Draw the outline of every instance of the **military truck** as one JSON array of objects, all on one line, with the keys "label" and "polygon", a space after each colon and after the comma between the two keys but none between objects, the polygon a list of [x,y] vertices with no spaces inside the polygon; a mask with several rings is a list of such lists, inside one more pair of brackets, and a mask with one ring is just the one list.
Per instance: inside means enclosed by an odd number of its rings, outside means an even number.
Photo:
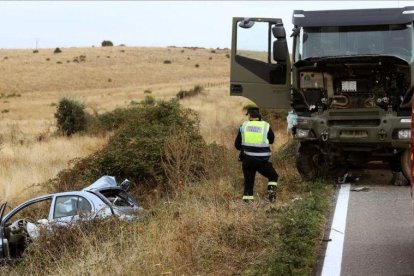
[{"label": "military truck", "polygon": [[290,35],[293,41],[292,54],[288,52],[286,31],[281,18],[233,18],[230,93],[234,96],[242,96],[251,100],[261,108],[272,109],[292,109],[297,116],[297,125],[293,128],[295,137],[299,141],[296,160],[298,172],[306,179],[313,179],[322,175],[339,176],[351,168],[363,168],[370,164],[380,164],[389,165],[394,172],[403,172],[408,179],[410,175],[411,108],[414,80],[413,31],[414,7],[402,8],[311,11],[295,10],[292,17],[294,27]]}]

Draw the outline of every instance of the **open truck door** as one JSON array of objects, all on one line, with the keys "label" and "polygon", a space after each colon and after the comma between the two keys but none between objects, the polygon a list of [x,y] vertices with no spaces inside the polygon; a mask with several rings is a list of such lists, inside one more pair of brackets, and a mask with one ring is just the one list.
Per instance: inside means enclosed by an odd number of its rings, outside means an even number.
[{"label": "open truck door", "polygon": [[238,17],[233,19],[231,61],[230,94],[233,96],[242,96],[251,100],[262,108],[285,109],[291,107],[291,65],[286,38],[286,33],[281,19],[253,18],[244,18]]}]

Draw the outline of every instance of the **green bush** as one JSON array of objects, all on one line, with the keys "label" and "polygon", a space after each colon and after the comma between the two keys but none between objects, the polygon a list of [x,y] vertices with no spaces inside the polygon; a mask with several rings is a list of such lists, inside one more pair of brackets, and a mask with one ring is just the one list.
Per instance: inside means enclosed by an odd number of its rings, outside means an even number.
[{"label": "green bush", "polygon": [[176,95],[177,99],[182,99],[186,97],[190,97],[195,96],[199,94],[204,91],[204,87],[200,85],[197,85],[192,88],[193,89],[187,90],[180,90]]},{"label": "green bush", "polygon": [[162,63],[167,64],[171,64],[172,63],[171,60],[164,60],[164,62]]},{"label": "green bush", "polygon": [[105,40],[101,42],[101,46],[104,47],[111,47],[113,46],[113,42],[109,40]]},{"label": "green bush", "polygon": [[54,54],[61,53],[62,51],[58,46],[56,49],[55,47]]},{"label": "green bush", "polygon": [[[115,131],[106,147],[97,153],[76,162],[73,168],[62,172],[50,183],[54,189],[59,191],[66,190],[81,189],[103,175],[112,175],[120,179],[127,178],[134,182],[143,182],[157,186],[166,182],[167,178],[161,165],[165,144],[177,131],[184,133],[195,152],[202,151],[205,145],[199,132],[197,116],[192,110],[182,108],[176,100],[169,101],[159,101],[150,105],[143,102],[139,105],[128,108],[120,109],[97,116],[94,128],[100,126],[105,129]],[[191,166],[191,172],[195,175],[201,175],[203,171],[202,166],[197,165],[197,159]]]},{"label": "green bush", "polygon": [[84,110],[84,106],[80,103],[76,101],[66,98],[62,98],[59,102],[56,113],[54,115],[57,121],[58,130],[61,134],[69,136],[75,133],[85,131],[87,127],[87,115]]}]

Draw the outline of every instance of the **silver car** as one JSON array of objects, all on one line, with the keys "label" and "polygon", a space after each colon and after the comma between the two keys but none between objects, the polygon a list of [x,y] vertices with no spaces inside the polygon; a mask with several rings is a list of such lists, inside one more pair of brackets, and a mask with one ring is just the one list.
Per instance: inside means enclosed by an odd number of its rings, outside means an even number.
[{"label": "silver car", "polygon": [[114,177],[108,176],[103,176],[94,183],[80,191],[63,192],[36,197],[21,204],[5,215],[4,215],[7,203],[2,204],[0,210],[0,259],[5,261],[21,258],[28,241],[38,238],[40,227],[51,230],[53,225],[59,225],[64,226],[81,220],[85,221],[112,216],[116,216],[123,220],[133,220],[143,209],[139,206],[137,202],[127,191],[130,182],[126,180],[119,186]]}]

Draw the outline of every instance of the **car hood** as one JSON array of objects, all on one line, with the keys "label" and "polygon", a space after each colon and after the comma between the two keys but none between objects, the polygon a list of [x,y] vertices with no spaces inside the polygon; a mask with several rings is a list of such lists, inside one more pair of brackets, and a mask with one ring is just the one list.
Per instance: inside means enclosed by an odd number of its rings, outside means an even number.
[{"label": "car hood", "polygon": [[118,185],[116,181],[115,177],[111,176],[103,176],[97,180],[89,186],[83,189],[85,191],[98,190],[104,188],[106,188],[117,187]]}]

